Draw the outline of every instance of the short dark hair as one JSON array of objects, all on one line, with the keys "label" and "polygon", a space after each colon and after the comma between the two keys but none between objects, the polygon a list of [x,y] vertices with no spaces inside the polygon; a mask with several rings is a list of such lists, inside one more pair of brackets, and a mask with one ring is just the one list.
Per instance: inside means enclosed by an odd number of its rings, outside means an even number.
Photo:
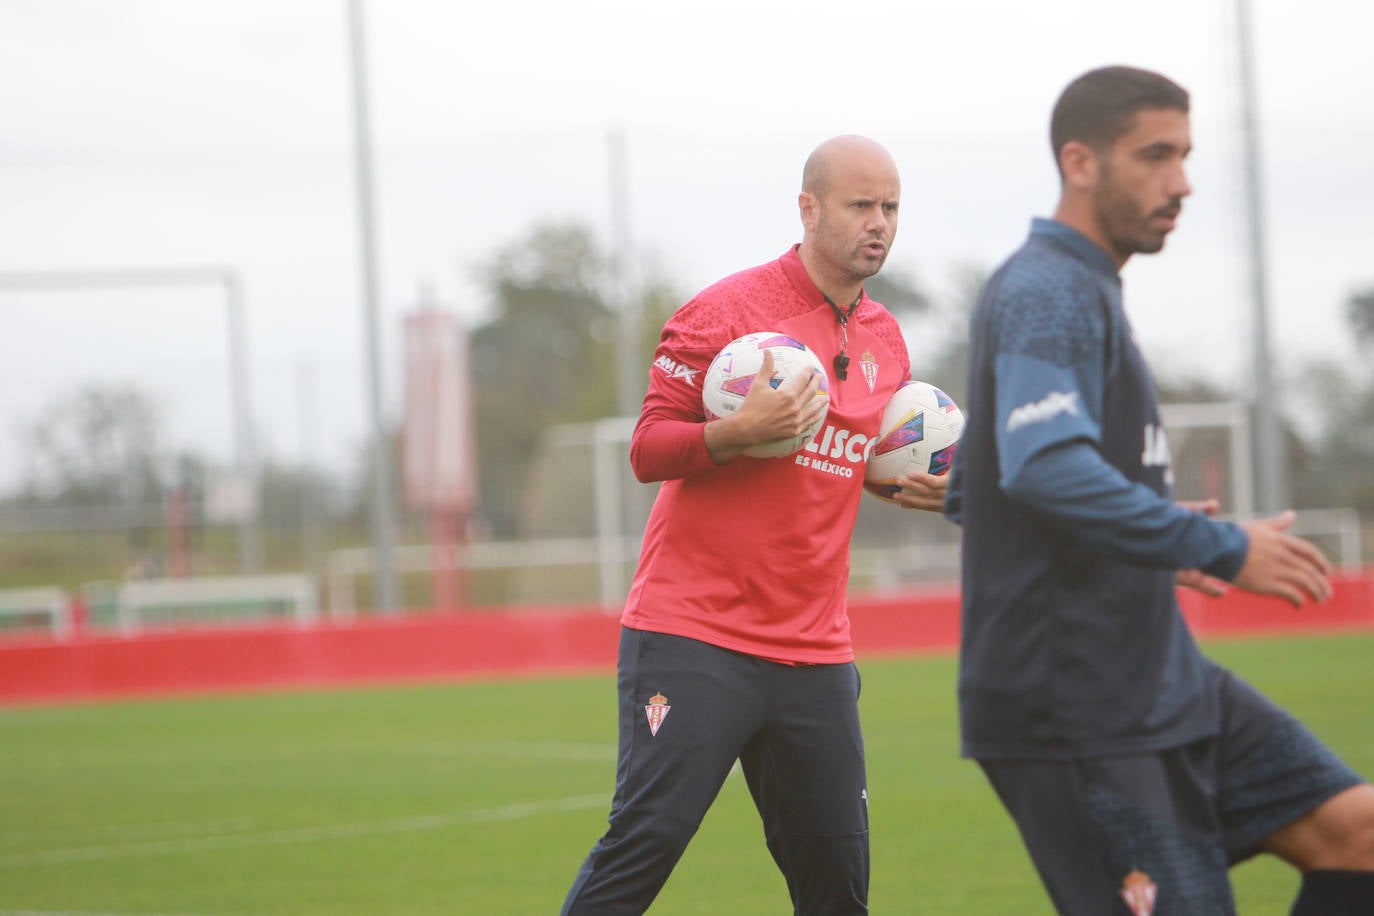
[{"label": "short dark hair", "polygon": [[1071,141],[1079,141],[1097,150],[1104,150],[1133,127],[1136,114],[1143,110],[1175,109],[1186,114],[1189,110],[1189,94],[1186,90],[1159,73],[1127,66],[1107,66],[1084,73],[1068,84],[1055,104],[1051,118],[1050,138],[1056,165],[1064,145]]}]

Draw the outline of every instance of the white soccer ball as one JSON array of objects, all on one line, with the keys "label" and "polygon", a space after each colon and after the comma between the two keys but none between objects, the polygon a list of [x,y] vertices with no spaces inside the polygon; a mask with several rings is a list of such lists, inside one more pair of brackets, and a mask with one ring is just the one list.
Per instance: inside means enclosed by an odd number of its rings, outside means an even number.
[{"label": "white soccer ball", "polygon": [[865,489],[882,500],[895,503],[895,495],[901,489],[895,480],[900,474],[919,471],[939,475],[946,473],[950,469],[965,423],[962,412],[952,399],[940,389],[926,382],[908,380],[898,387],[883,410],[878,437],[870,453],[865,472]]},{"label": "white soccer ball", "polygon": [[823,424],[828,410],[828,377],[818,357],[799,340],[778,332],[761,331],[747,334],[732,341],[720,350],[706,371],[702,391],[704,412],[708,420],[729,416],[740,408],[762,364],[764,351],[770,351],[773,357],[773,374],[769,383],[775,389],[794,376],[816,370],[820,375],[820,387],[816,397],[826,399],[827,408],[810,428],[799,435],[753,446],[745,450],[744,454],[753,457],[780,457],[794,454],[806,446]]}]

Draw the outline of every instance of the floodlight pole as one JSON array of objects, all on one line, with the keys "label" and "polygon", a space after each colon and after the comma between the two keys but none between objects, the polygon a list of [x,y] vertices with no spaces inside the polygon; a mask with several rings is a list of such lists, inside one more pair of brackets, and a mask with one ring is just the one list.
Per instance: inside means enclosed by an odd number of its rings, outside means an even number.
[{"label": "floodlight pole", "polygon": [[245,525],[249,531],[248,535],[241,538],[241,562],[244,570],[259,571],[263,568],[263,546],[259,527],[261,494],[258,489],[256,458],[253,442],[251,417],[247,397],[249,383],[246,353],[246,321],[241,282],[236,272],[226,270],[223,279],[229,314],[228,324],[231,386],[236,437],[236,461],[240,474],[246,476],[253,491],[251,521],[241,522],[241,531]]},{"label": "floodlight pole", "polygon": [[245,313],[241,280],[237,271],[228,268],[208,267],[203,268],[130,269],[120,270],[61,270],[0,273],[0,289],[33,290],[171,287],[214,285],[224,290],[226,306],[231,408],[233,419],[236,472],[254,489],[251,513],[239,522],[240,568],[246,572],[259,571],[263,565],[257,472],[250,407]]},{"label": "floodlight pole", "polygon": [[[611,261],[615,308],[617,312],[617,412],[620,419],[638,417],[644,396],[647,370],[640,355],[643,330],[642,301],[637,298],[638,286],[632,279],[634,271],[629,211],[628,148],[625,128],[617,123],[608,130],[608,168],[612,254]],[[624,534],[632,525],[631,516],[638,516],[648,490],[640,487],[625,487],[617,461],[613,440],[603,440],[601,431],[606,424],[614,424],[616,420],[605,420],[594,426],[593,456],[596,479],[597,530],[601,557],[601,602],[607,608],[624,598],[620,552]]]},{"label": "floodlight pole", "polygon": [[356,171],[356,183],[363,296],[364,335],[367,369],[367,398],[371,424],[372,507],[371,519],[373,547],[376,573],[373,582],[374,608],[384,612],[397,609],[396,586],[393,564],[394,524],[391,459],[383,411],[382,382],[382,362],[373,204],[373,186],[369,115],[366,79],[366,53],[362,0],[348,0],[348,16],[350,29]]},{"label": "floodlight pole", "polygon": [[302,473],[302,547],[303,565],[307,575],[314,581],[321,582],[324,574],[324,542],[319,489],[314,472],[319,463],[318,380],[314,362],[302,358],[297,362],[296,385],[300,458]]},{"label": "floodlight pole", "polygon": [[630,277],[631,270],[627,164],[628,159],[626,135],[623,126],[615,125],[608,130],[608,176],[609,180],[612,254],[611,259],[614,306],[618,313],[617,406],[619,416],[636,416],[643,396],[643,369],[639,361],[639,345],[641,333],[640,307],[634,299]]},{"label": "floodlight pole", "polygon": [[1279,403],[1274,382],[1270,342],[1266,275],[1264,222],[1257,104],[1251,42],[1251,20],[1248,0],[1236,0],[1242,115],[1243,168],[1247,206],[1251,304],[1252,364],[1251,407],[1255,440],[1255,505],[1260,512],[1268,513],[1288,508],[1290,500],[1285,445],[1280,425]]}]

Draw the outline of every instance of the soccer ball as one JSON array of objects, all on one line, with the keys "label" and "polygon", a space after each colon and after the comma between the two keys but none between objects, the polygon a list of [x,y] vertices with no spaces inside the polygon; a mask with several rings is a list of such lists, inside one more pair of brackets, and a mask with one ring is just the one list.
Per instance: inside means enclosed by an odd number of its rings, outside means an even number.
[{"label": "soccer ball", "polygon": [[950,469],[965,422],[962,412],[950,397],[937,387],[925,382],[908,380],[898,387],[883,410],[878,438],[872,449],[866,467],[864,488],[882,500],[895,503],[895,495],[901,488],[895,481],[899,474],[916,471],[942,475]]},{"label": "soccer ball", "polygon": [[[795,375],[816,370],[820,375],[820,387],[816,397],[825,398],[828,406],[828,377],[818,357],[799,340],[778,332],[763,331],[744,335],[732,341],[720,350],[706,371],[702,393],[704,411],[708,420],[730,416],[741,406],[762,363],[764,350],[772,352],[774,366],[770,384],[775,389]],[[805,447],[824,423],[828,407],[808,430],[796,436],[756,445],[744,450],[744,454],[753,457],[780,457],[793,454]]]}]

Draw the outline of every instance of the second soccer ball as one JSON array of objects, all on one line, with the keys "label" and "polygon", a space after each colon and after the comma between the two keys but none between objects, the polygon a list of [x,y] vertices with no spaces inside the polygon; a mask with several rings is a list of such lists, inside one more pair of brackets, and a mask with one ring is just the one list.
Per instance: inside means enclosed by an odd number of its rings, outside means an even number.
[{"label": "second soccer ball", "polygon": [[866,468],[864,486],[871,494],[891,503],[899,489],[895,478],[903,473],[916,471],[939,475],[949,470],[964,428],[964,417],[961,410],[945,392],[926,382],[907,380],[896,390],[883,411],[878,439],[872,448]]}]

